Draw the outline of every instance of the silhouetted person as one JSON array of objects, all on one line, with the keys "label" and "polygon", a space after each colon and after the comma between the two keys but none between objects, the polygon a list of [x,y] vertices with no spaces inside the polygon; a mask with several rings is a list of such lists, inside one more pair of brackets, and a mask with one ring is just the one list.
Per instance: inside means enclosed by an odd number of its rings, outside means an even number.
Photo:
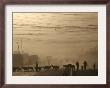
[{"label": "silhouetted person", "polygon": [[63,65],[64,69],[64,71],[63,75],[68,76],[68,72],[69,74],[68,70],[69,71],[68,69],[68,65]]},{"label": "silhouetted person", "polygon": [[71,67],[73,72],[74,70],[75,72],[75,65],[73,65]]},{"label": "silhouetted person", "polygon": [[72,70],[72,75],[75,75],[75,65],[73,65],[71,66]]},{"label": "silhouetted person", "polygon": [[79,69],[79,62],[76,62],[77,72]]},{"label": "silhouetted person", "polygon": [[84,64],[84,70],[88,69],[87,68],[87,62],[85,60],[83,64]]},{"label": "silhouetted person", "polygon": [[72,75],[72,67],[71,69],[72,65],[73,64],[68,64],[68,75]]},{"label": "silhouetted person", "polygon": [[68,64],[68,70],[70,71],[72,64]]},{"label": "silhouetted person", "polygon": [[38,63],[36,61],[36,67],[35,68],[37,73],[38,71]]},{"label": "silhouetted person", "polygon": [[81,71],[83,71],[83,66],[81,66]]},{"label": "silhouetted person", "polygon": [[96,69],[96,65],[94,63],[93,65],[93,69],[95,70]]}]

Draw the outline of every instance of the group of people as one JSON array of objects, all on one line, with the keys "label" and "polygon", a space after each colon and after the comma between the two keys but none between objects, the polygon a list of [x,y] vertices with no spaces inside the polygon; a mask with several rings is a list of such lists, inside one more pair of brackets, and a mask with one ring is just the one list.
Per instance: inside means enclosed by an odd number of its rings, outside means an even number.
[{"label": "group of people", "polygon": [[[75,75],[80,72],[84,73],[88,71],[87,68],[88,64],[85,60],[83,63],[84,64],[80,66],[78,61],[77,63],[76,61],[75,65],[71,64],[63,65],[64,69],[64,74],[62,75]],[[96,66],[97,65],[93,64],[93,68],[92,71],[95,71],[96,70]],[[80,67],[81,67],[81,68],[80,69]]]}]

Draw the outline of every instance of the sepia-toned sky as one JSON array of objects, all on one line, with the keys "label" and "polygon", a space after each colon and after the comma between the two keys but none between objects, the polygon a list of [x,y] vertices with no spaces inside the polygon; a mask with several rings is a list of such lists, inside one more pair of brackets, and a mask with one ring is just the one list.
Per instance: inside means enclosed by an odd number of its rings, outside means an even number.
[{"label": "sepia-toned sky", "polygon": [[84,13],[13,13],[13,52],[16,51],[18,51],[17,46],[17,41],[21,47],[21,40],[22,42],[22,50],[20,47],[20,51],[22,51],[26,53],[38,55],[40,59],[39,58],[39,63],[42,64],[47,64],[47,57],[49,56],[50,63],[57,65],[67,64],[70,63],[75,64],[76,61],[79,61],[81,65],[85,59],[88,63],[90,68],[91,66],[92,68],[92,64],[99,64],[97,63],[98,61],[98,13],[86,13],[82,12]]}]

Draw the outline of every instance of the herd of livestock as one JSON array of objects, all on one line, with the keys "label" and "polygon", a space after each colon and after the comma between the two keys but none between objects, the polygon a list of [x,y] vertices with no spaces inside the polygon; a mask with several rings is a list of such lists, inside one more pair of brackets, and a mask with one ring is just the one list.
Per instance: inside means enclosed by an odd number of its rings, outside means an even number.
[{"label": "herd of livestock", "polygon": [[[39,66],[37,62],[35,67],[25,66],[23,66],[13,67],[13,72],[37,72],[44,71],[48,71],[52,70],[57,71],[61,69],[61,66],[52,65],[44,66]],[[77,61],[75,65],[71,64],[67,64],[62,66],[62,68],[66,71],[73,70],[71,71],[76,71],[81,70],[82,71],[87,70],[87,67],[88,65],[86,61],[85,60],[82,66],[79,65],[79,61],[78,63]],[[96,68],[95,63],[93,66],[94,71]]]}]

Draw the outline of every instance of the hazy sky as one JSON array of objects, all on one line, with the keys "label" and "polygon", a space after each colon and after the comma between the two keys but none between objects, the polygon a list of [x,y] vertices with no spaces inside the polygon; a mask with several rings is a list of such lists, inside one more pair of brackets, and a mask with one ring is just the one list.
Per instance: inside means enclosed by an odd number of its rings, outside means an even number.
[{"label": "hazy sky", "polygon": [[73,63],[77,62],[78,60],[81,64],[85,59],[92,67],[93,62],[97,64],[98,58],[98,14],[96,13],[13,13],[13,51],[17,51],[17,43],[15,42],[19,42],[20,47],[21,46],[21,42],[20,42],[22,39],[22,49],[20,48],[23,52],[31,54],[37,54],[40,58],[40,63],[45,64],[47,63],[47,56],[52,56],[50,62],[56,64]]}]

